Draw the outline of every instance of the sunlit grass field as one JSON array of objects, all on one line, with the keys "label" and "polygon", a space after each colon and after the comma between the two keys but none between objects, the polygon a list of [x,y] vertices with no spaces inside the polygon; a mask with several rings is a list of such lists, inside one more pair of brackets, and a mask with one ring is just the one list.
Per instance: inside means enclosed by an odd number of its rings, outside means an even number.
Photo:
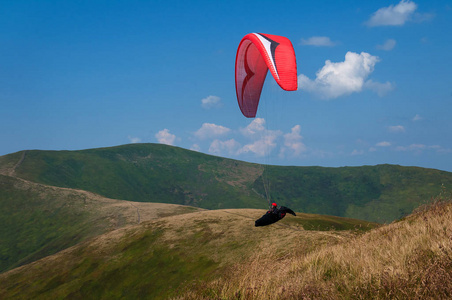
[{"label": "sunlit grass field", "polygon": [[225,277],[187,292],[183,298],[194,299],[209,299],[213,298],[224,299],[450,299],[452,295],[452,203],[450,197],[444,199],[440,196],[431,203],[401,221],[379,227],[361,235],[350,236],[339,239],[335,243],[327,242],[323,245],[317,245],[313,251],[300,251],[300,247],[295,247],[282,255],[273,247],[266,248],[266,252],[258,252],[250,260],[248,264],[239,266]]},{"label": "sunlit grass field", "polygon": [[[329,230],[307,230],[302,227],[309,224],[305,216],[289,216],[274,225],[256,228],[252,222],[265,211],[250,209],[203,211],[167,217],[120,229],[85,242],[34,263],[0,274],[0,298],[48,299],[52,298],[125,299],[367,299],[423,299],[427,298],[442,299],[450,297],[452,290],[452,206],[449,198],[440,197],[402,220],[386,225],[356,222],[353,226],[347,218],[342,220],[348,229],[336,230],[331,224],[338,223],[340,219],[329,220]],[[328,216],[322,216],[324,222],[328,221]],[[313,221],[318,222],[317,218],[311,216]]]}]

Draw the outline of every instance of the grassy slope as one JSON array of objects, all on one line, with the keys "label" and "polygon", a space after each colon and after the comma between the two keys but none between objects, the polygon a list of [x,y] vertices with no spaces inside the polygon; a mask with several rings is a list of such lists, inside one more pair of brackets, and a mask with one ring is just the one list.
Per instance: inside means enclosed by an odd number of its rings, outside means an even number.
[{"label": "grassy slope", "polygon": [[[303,216],[290,216],[271,226],[256,229],[252,223],[263,211],[247,209],[207,211],[164,218],[143,224],[114,231],[31,264],[0,274],[0,298],[16,297],[26,299],[75,298],[104,299],[120,298],[125,299],[166,299],[172,297],[180,299],[308,299],[449,299],[452,291],[452,205],[450,197],[447,202],[439,202],[400,221],[359,233],[355,231],[316,231],[302,230],[299,224],[310,222]],[[349,222],[338,217],[334,222]],[[317,216],[310,216],[313,223]]]},{"label": "grassy slope", "polygon": [[22,180],[8,176],[0,175],[0,272],[22,264],[28,263],[76,244],[81,241],[117,228],[143,221],[159,217],[155,210],[165,214],[174,214],[190,212],[197,208],[169,205],[165,206],[149,203],[134,203],[104,198],[87,192],[51,187]]},{"label": "grassy slope", "polygon": [[[203,286],[220,281],[239,267],[248,266],[250,261],[256,257],[273,257],[276,262],[284,257],[296,255],[305,255],[325,245],[334,245],[345,239],[355,236],[359,231],[315,231],[303,230],[300,224],[309,228],[330,229],[334,226],[342,228],[356,228],[368,230],[377,226],[368,222],[325,216],[289,216],[272,226],[258,228],[254,227],[254,220],[265,212],[261,210],[242,209],[207,211],[168,217],[111,232],[31,264],[0,274],[0,298],[16,297],[27,299],[41,299],[73,297],[77,298],[106,299],[118,298],[137,299],[163,299],[192,290],[197,291],[210,297],[215,297],[215,289],[204,290]],[[283,268],[289,265],[278,264]]]},{"label": "grassy slope", "polygon": [[[267,203],[260,195],[265,194],[261,175],[264,170],[262,166],[203,154],[170,146],[151,144],[134,144],[116,147],[78,151],[26,151],[23,161],[23,152],[0,157],[0,169],[11,168],[18,163],[15,174],[22,178],[51,185],[75,188],[91,191],[111,198],[148,202],[161,202],[196,206],[209,209],[230,208],[262,208]],[[390,222],[408,214],[424,201],[438,194],[442,185],[452,191],[452,173],[437,170],[389,165],[333,168],[311,167],[289,167],[267,166],[264,174],[272,199],[295,210],[310,213],[341,216],[377,222]]]},{"label": "grassy slope", "polygon": [[[308,253],[280,257],[276,255],[263,258],[258,256],[253,257],[248,266],[239,267],[219,281],[209,283],[186,292],[184,299],[201,299],[207,293],[219,295],[223,298],[264,299],[450,299],[452,291],[452,200],[449,196],[402,220],[373,230],[360,236],[345,239],[334,245],[328,244]],[[280,259],[278,265],[270,264],[276,259]],[[281,266],[288,265],[287,269]]]}]

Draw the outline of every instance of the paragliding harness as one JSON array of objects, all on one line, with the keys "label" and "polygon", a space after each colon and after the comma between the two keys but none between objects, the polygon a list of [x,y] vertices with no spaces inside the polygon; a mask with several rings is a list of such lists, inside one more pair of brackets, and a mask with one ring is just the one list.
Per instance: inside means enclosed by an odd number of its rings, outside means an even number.
[{"label": "paragliding harness", "polygon": [[277,203],[272,203],[272,204],[271,208],[267,212],[267,214],[270,213],[274,215],[278,216],[279,219],[285,218],[286,212],[280,209],[284,207],[282,207],[278,208],[276,204]]},{"label": "paragliding harness", "polygon": [[295,216],[297,215],[291,210],[291,209],[284,206],[282,206],[278,208],[276,204],[274,203],[273,203],[270,209],[259,219],[255,221],[255,225],[256,227],[269,225],[274,223],[282,219],[286,216],[286,213],[289,213]]}]

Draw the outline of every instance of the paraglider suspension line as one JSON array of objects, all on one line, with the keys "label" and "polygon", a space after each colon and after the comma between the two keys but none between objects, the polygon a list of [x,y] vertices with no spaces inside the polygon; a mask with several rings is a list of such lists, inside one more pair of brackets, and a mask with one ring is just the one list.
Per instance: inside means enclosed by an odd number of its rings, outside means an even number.
[{"label": "paraglider suspension line", "polygon": [[269,186],[268,188],[269,183],[267,182],[266,181],[264,177],[265,171],[265,166],[264,164],[264,169],[262,174],[262,178],[264,190],[265,192],[266,198],[268,202],[269,207],[271,207],[271,199],[269,191]]}]

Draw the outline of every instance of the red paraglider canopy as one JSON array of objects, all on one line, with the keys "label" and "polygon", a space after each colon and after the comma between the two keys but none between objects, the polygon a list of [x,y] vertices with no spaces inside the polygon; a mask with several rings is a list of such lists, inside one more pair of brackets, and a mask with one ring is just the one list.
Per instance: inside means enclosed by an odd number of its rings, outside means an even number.
[{"label": "red paraglider canopy", "polygon": [[268,69],[270,69],[271,74],[282,89],[289,91],[297,90],[297,70],[295,54],[292,44],[289,39],[281,36],[257,33],[251,33],[244,36],[239,45],[237,52],[235,68],[235,78],[237,98],[239,106],[244,116],[250,118],[254,118],[256,114],[262,89]]}]

